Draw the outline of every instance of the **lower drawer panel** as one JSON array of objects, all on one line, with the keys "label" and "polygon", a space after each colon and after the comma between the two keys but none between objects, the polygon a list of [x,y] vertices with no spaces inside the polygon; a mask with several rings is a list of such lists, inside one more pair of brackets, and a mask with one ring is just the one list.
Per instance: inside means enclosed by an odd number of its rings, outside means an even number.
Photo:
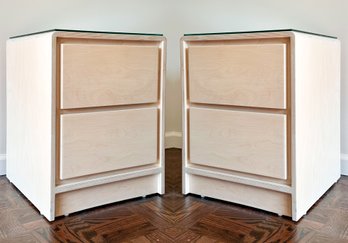
[{"label": "lower drawer panel", "polygon": [[158,193],[160,175],[151,175],[122,181],[76,190],[68,192],[62,193],[56,195],[56,210],[55,215],[57,216],[66,215],[75,212],[90,208],[115,202],[120,201],[151,194]]},{"label": "lower drawer panel", "polygon": [[61,116],[60,166],[60,179],[66,179],[127,168],[155,163],[158,161],[158,110],[155,108],[145,108],[143,109],[93,112],[74,114],[65,114]]},{"label": "lower drawer panel", "polygon": [[236,203],[252,207],[276,213],[280,215],[291,216],[291,195],[284,193],[261,188],[230,182],[211,178],[193,175],[188,175],[188,193],[196,194]]},{"label": "lower drawer panel", "polygon": [[189,152],[189,162],[201,165],[236,171],[281,179],[287,179],[287,157],[286,130],[286,115],[280,114],[274,114],[243,111],[237,111],[202,108],[191,108],[189,115],[189,130],[188,134]]}]

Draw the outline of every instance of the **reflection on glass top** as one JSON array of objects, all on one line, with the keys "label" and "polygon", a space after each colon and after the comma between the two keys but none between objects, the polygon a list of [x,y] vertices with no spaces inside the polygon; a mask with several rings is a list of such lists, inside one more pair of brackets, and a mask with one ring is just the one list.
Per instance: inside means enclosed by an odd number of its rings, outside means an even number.
[{"label": "reflection on glass top", "polygon": [[155,36],[163,36],[163,34],[145,33],[137,33],[119,32],[101,31],[92,31],[80,30],[62,29],[52,29],[44,31],[43,31],[31,33],[21,35],[10,37],[10,39],[27,36],[39,34],[51,32],[57,31],[72,32],[90,33],[103,34],[117,34],[132,35],[136,35]]},{"label": "reflection on glass top", "polygon": [[337,39],[337,37],[330,36],[322,34],[315,33],[304,31],[293,29],[276,29],[274,30],[268,30],[250,31],[246,31],[230,32],[226,32],[208,33],[198,33],[184,34],[184,36],[190,36],[209,35],[215,35],[234,34],[245,34],[257,33],[276,32],[284,32],[289,31],[302,33],[314,35],[331,38]]}]

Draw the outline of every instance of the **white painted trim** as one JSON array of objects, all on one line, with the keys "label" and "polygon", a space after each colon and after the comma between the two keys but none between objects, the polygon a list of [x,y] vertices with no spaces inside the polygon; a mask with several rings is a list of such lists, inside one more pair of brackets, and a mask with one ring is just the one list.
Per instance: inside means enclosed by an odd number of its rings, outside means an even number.
[{"label": "white painted trim", "polygon": [[180,132],[172,131],[168,131],[170,132],[165,132],[165,148],[182,148],[182,133]]},{"label": "white painted trim", "polygon": [[348,176],[348,154],[343,154],[342,152],[341,157],[341,174],[344,175]]},{"label": "white painted trim", "polygon": [[5,175],[6,173],[6,154],[0,154],[0,175]]}]

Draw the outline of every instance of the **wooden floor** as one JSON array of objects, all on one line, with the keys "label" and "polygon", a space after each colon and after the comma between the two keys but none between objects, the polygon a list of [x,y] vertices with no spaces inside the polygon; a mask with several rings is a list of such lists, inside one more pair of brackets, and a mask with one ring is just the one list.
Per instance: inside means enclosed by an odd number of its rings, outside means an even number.
[{"label": "wooden floor", "polygon": [[185,196],[180,195],[181,187],[181,151],[176,149],[166,150],[166,189],[167,193],[163,196],[152,196],[109,205],[73,214],[68,217],[59,217],[53,224],[46,221],[15,187],[11,185],[5,176],[0,176],[0,242],[124,242],[242,242],[348,242],[348,177],[342,177],[310,211],[302,220],[297,223],[292,222],[289,218],[281,217],[262,211],[230,203],[193,196]]}]

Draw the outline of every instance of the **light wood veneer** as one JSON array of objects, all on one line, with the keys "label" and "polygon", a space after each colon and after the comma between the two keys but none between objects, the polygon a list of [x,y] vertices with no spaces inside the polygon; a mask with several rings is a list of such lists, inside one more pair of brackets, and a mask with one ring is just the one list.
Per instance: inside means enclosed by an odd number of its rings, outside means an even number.
[{"label": "light wood veneer", "polygon": [[158,162],[158,130],[157,108],[132,109],[119,111],[100,111],[84,113],[65,114],[61,116],[60,155],[60,179],[65,179],[115,170],[150,164]]},{"label": "light wood veneer", "polygon": [[281,42],[277,43],[272,43],[261,41],[257,43],[235,43],[232,41],[222,44],[212,44],[206,43],[190,45],[187,52],[188,66],[189,91],[188,96],[191,102],[227,105],[277,108],[281,109],[286,107],[286,44]]},{"label": "light wood veneer", "polygon": [[155,193],[164,194],[164,90],[166,39],[159,35],[148,35],[55,30],[37,34],[10,39],[7,43],[7,121],[9,125],[7,131],[8,178],[39,210],[51,222],[58,216],[113,202]]},{"label": "light wood veneer", "polygon": [[282,114],[275,114],[251,112],[233,111],[215,109],[193,108],[189,110],[190,137],[189,144],[189,157],[190,163],[220,168],[282,179],[286,179],[287,175],[286,140],[286,117]]},{"label": "light wood veneer", "polygon": [[154,103],[158,101],[159,87],[159,69],[160,55],[159,42],[151,42],[148,44],[140,42],[119,43],[119,41],[105,43],[103,41],[91,43],[84,41],[77,43],[62,38],[61,43],[61,92],[62,96],[61,103],[61,108],[66,109],[86,107],[95,107],[113,105],[123,105],[147,103]]},{"label": "light wood veneer", "polygon": [[340,177],[340,41],[336,39],[297,31],[286,30],[249,33],[216,34],[184,36],[181,40],[181,64],[183,87],[183,194],[193,193],[238,203],[291,217],[295,221],[299,220],[310,208]]}]

